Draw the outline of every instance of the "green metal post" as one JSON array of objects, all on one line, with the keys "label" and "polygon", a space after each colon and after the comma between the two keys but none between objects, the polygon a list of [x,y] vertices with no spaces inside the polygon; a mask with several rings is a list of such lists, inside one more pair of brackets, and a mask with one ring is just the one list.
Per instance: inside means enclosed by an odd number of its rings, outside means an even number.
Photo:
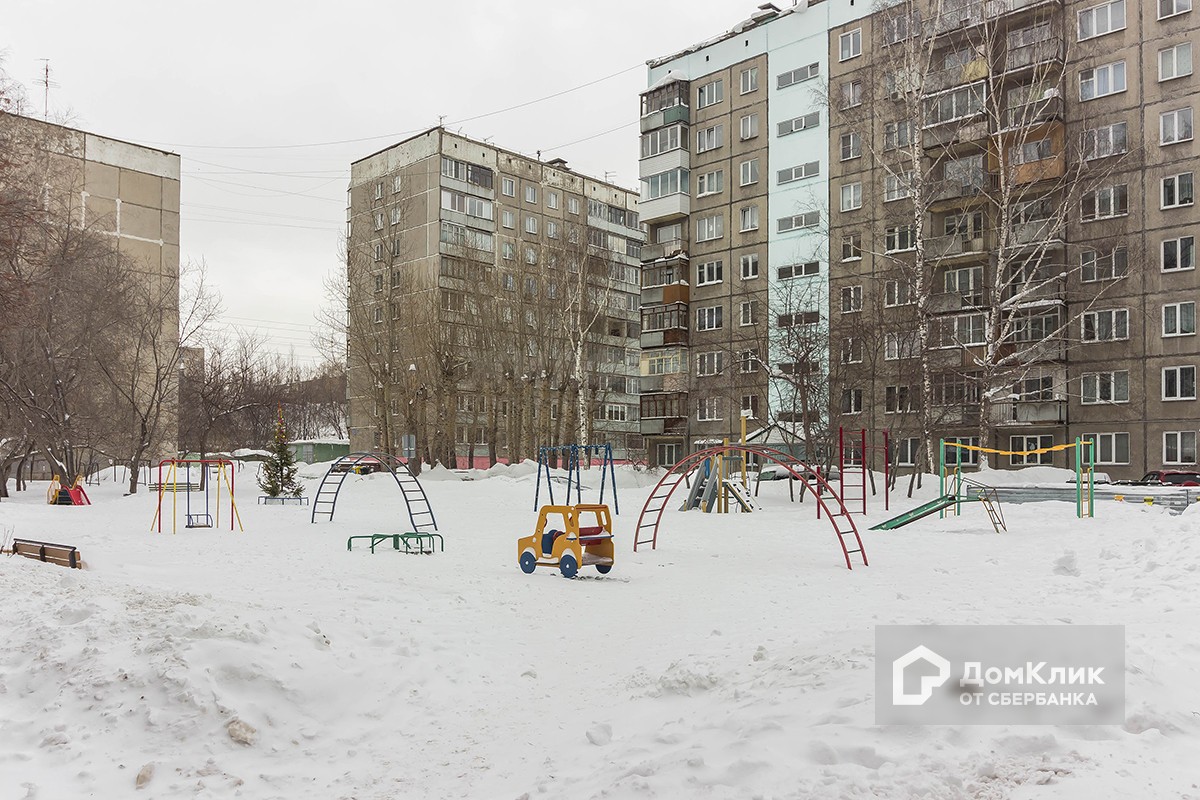
[{"label": "green metal post", "polygon": [[[939,494],[944,497],[946,494],[946,489],[945,482],[946,478],[945,457],[945,441],[943,437],[939,442]],[[944,520],[945,514],[944,509],[939,512],[939,518]]]},{"label": "green metal post", "polygon": [[1083,494],[1082,479],[1083,454],[1081,444],[1081,440],[1078,436],[1075,441],[1075,477],[1076,499],[1076,506],[1077,518],[1082,518],[1082,498]]}]

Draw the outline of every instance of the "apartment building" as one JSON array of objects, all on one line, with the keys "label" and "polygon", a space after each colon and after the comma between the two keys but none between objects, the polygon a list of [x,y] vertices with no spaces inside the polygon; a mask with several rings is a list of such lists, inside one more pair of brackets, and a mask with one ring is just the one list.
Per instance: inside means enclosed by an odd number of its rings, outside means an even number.
[{"label": "apartment building", "polygon": [[617,458],[642,458],[643,443],[638,428],[639,259],[642,242],[635,192],[574,172],[563,160],[542,161],[436,127],[353,163],[348,198],[349,425],[352,450],[391,449],[401,455],[420,455],[479,464],[494,458],[537,458],[536,447],[576,441],[580,422],[590,443],[610,443]]},{"label": "apartment building", "polygon": [[[1145,470],[1197,464],[1196,302],[1193,114],[1198,101],[1191,54],[1199,24],[1190,0],[1135,3],[1118,0],[969,0],[945,3],[905,1],[863,19],[836,25],[829,32],[831,96],[830,159],[830,314],[838,350],[830,358],[840,395],[834,414],[853,427],[891,428],[901,464],[922,462],[921,447],[941,436],[1000,449],[1029,451],[1086,437],[1095,442],[1098,468],[1120,478],[1140,476]],[[996,466],[1073,465],[1070,450],[1004,457]]]},{"label": "apartment building", "polygon": [[[773,421],[798,422],[797,399],[789,381],[772,381],[772,375],[810,369],[812,363],[794,364],[779,346],[790,327],[824,326],[828,279],[827,222],[829,159],[826,96],[828,85],[827,35],[830,28],[869,12],[866,4],[811,0],[783,9],[767,3],[731,30],[700,45],[649,62],[648,88],[641,96],[641,220],[649,232],[642,252],[641,339],[641,427],[651,464],[671,464],[690,451],[740,435],[743,417],[752,433]],[[823,351],[809,360],[821,371],[826,357]]]}]

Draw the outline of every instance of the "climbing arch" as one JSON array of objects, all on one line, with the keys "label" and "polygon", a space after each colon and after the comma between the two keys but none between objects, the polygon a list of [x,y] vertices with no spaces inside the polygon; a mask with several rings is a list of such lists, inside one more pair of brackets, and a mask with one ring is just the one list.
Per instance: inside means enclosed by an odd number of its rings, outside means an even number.
[{"label": "climbing arch", "polygon": [[790,454],[769,447],[731,444],[698,451],[687,456],[671,467],[654,487],[641,510],[635,531],[634,551],[644,544],[656,550],[658,534],[664,511],[675,491],[688,475],[710,457],[737,453],[756,457],[782,467],[812,493],[816,501],[818,520],[823,516],[829,520],[844,556],[847,568],[852,569],[850,555],[858,553],[865,567],[868,563],[861,538],[849,511],[818,470],[810,467]]},{"label": "climbing arch", "polygon": [[318,518],[333,519],[340,490],[347,477],[364,465],[379,466],[390,474],[401,491],[412,526],[415,531],[437,531],[437,525],[431,506],[421,484],[409,470],[405,462],[389,454],[359,452],[342,456],[333,463],[321,481],[312,504],[311,522],[317,522]]}]

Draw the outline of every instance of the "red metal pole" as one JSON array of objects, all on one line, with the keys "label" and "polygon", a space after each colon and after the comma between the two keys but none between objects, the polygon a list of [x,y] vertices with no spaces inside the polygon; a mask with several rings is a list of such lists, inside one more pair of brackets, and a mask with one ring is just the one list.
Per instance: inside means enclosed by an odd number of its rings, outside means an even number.
[{"label": "red metal pole", "polygon": [[843,506],[845,505],[846,496],[845,489],[845,464],[844,431],[843,427],[839,426],[839,487],[840,499]]},{"label": "red metal pole", "polygon": [[867,514],[867,474],[866,476],[867,466],[865,457],[866,449],[866,429],[860,429],[860,463],[862,486],[862,500],[863,514]]}]

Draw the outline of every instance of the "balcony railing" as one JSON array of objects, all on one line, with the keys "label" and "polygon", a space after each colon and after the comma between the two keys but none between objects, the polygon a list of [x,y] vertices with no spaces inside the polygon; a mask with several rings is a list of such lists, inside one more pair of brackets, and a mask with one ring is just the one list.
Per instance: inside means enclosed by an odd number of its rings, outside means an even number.
[{"label": "balcony railing", "polygon": [[953,10],[944,10],[936,20],[934,26],[935,35],[939,35],[962,29],[969,28],[982,23],[984,16],[984,2],[976,2]]},{"label": "balcony railing", "polygon": [[1010,108],[1005,113],[1005,126],[1009,129],[1028,126],[1063,119],[1063,106],[1062,97],[1056,94],[1051,96],[1029,101]]},{"label": "balcony railing", "polygon": [[1016,400],[997,403],[991,407],[992,422],[1000,425],[1011,424],[1025,425],[1040,424],[1056,424],[1061,425],[1066,423],[1066,400]]},{"label": "balcony railing", "polygon": [[926,246],[926,256],[932,258],[948,258],[985,252],[986,242],[983,233],[979,233],[953,234],[930,238]]},{"label": "balcony railing", "polygon": [[1056,226],[1052,220],[1038,220],[1029,222],[1016,224],[1012,227],[1008,242],[1010,246],[1022,246],[1062,240],[1062,231]]},{"label": "balcony railing", "polygon": [[[678,254],[685,253],[686,245],[685,241],[681,239],[675,239],[664,242],[651,244],[644,244],[641,249],[641,260],[645,262],[673,256]],[[644,218],[644,210],[642,212]]]},{"label": "balcony railing", "polygon": [[988,0],[985,5],[985,15],[989,18],[994,18],[1042,6],[1062,7],[1062,0]]},{"label": "balcony railing", "polygon": [[930,296],[929,301],[929,312],[935,314],[948,313],[983,308],[987,306],[985,294],[982,290],[973,294],[966,294],[954,292],[937,293]]},{"label": "balcony railing", "polygon": [[1038,64],[1054,62],[1062,62],[1064,58],[1064,42],[1060,39],[1056,38],[1009,50],[1005,58],[1005,71],[1014,71]]}]

